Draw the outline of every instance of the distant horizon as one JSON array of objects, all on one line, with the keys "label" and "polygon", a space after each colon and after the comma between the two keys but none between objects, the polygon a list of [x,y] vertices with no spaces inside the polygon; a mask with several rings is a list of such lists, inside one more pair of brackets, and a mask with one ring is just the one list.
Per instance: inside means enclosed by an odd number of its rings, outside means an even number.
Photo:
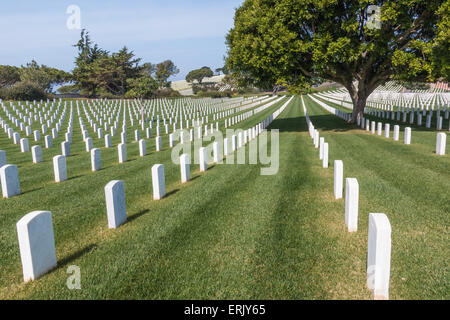
[{"label": "distant horizon", "polygon": [[[73,71],[77,50],[73,45],[80,39],[82,28],[89,32],[92,42],[111,52],[116,52],[125,46],[141,59],[141,63],[148,62],[155,64],[169,59],[173,61],[181,72],[168,80],[170,81],[184,80],[189,71],[206,65],[214,71],[223,66],[226,52],[225,35],[233,25],[233,21],[235,8],[239,7],[243,0],[229,0],[225,1],[209,0],[188,1],[174,0],[169,1],[153,0],[149,1],[135,0],[124,2],[114,1],[106,5],[85,1],[59,1],[55,3],[49,0],[32,3],[22,0],[4,4],[0,13],[0,27],[3,31],[0,35],[1,43],[9,43],[0,50],[0,65],[22,66],[32,61],[69,72]],[[70,29],[65,25],[71,14],[65,13],[70,5],[79,6],[81,16],[81,29],[74,29]]]}]

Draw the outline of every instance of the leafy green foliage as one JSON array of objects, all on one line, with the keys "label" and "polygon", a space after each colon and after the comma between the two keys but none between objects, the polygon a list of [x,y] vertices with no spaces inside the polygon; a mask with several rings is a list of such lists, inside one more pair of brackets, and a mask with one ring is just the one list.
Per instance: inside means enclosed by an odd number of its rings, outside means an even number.
[{"label": "leafy green foliage", "polygon": [[145,99],[152,98],[158,88],[158,83],[152,77],[148,76],[142,76],[138,78],[131,78],[127,80],[128,85],[131,89],[125,94],[125,98],[134,98]]},{"label": "leafy green foliage", "polygon": [[6,86],[10,86],[20,81],[20,70],[18,67],[6,65],[0,65],[0,88],[2,88]]},{"label": "leafy green foliage", "polygon": [[21,81],[28,83],[34,83],[42,88],[47,92],[51,92],[54,85],[61,84],[68,82],[72,80],[72,75],[64,71],[42,65],[38,65],[36,61],[32,60],[32,61],[19,69],[20,77]]},{"label": "leafy green foliage", "polygon": [[81,89],[81,93],[90,96],[99,96],[115,98],[119,97],[142,98],[153,97],[158,87],[169,87],[168,78],[179,72],[175,65],[171,60],[167,60],[156,65],[148,62],[140,65],[141,59],[135,57],[133,52],[124,47],[119,52],[111,53],[102,49],[96,44],[92,43],[88,32],[82,29],[80,41],[74,46],[78,48],[78,56],[75,62],[76,67],[73,72],[74,78]]},{"label": "leafy green foliage", "polygon": [[179,73],[179,70],[174,63],[170,60],[167,60],[157,64],[155,74],[155,78],[158,82],[161,87],[170,87],[170,82],[167,81],[169,77]]},{"label": "leafy green foliage", "polygon": [[39,65],[36,61],[33,60],[24,66],[18,67],[5,65],[0,67],[0,96],[2,99],[13,100],[31,100],[46,99],[55,85],[62,84],[71,81],[72,78],[71,74],[61,70],[43,65]]},{"label": "leafy green foliage", "polygon": [[186,77],[186,81],[189,82],[198,81],[199,84],[201,84],[204,78],[207,77],[212,77],[214,74],[212,70],[208,67],[207,68],[206,66],[199,69],[196,69],[189,72]]},{"label": "leafy green foliage", "polygon": [[59,87],[57,90],[60,94],[73,94],[78,93],[80,92],[80,88],[79,85],[75,84],[70,84],[72,85],[67,85]]},{"label": "leafy green foliage", "polygon": [[6,100],[26,100],[30,101],[35,100],[47,99],[48,95],[44,89],[38,84],[34,82],[20,81],[9,87],[5,87],[0,90],[0,98]]},{"label": "leafy green foliage", "polygon": [[[226,62],[227,68],[234,72],[239,73],[245,81],[263,88],[269,88],[281,82],[293,86],[303,86],[316,77],[335,81],[345,86],[352,97],[355,106],[352,121],[363,110],[367,97],[377,87],[390,79],[430,81],[437,77],[448,78],[449,0],[443,1],[435,0],[355,1],[333,0],[246,0],[241,7],[236,10],[234,26],[227,35],[228,55]],[[372,28],[368,21],[371,16],[367,6],[376,4],[381,7],[380,28]]]},{"label": "leafy green foliage", "polygon": [[76,66],[73,73],[75,79],[82,89],[82,93],[91,96],[96,96],[99,92],[103,94],[109,94],[115,96],[122,96],[129,90],[127,79],[134,79],[140,77],[145,71],[149,72],[152,68],[152,64],[145,64],[139,67],[140,58],[136,58],[133,52],[124,47],[119,51],[111,54],[105,50],[101,49],[97,44],[92,44],[89,33],[84,30],[81,33],[81,38],[75,46],[77,47],[79,52],[75,62]]}]

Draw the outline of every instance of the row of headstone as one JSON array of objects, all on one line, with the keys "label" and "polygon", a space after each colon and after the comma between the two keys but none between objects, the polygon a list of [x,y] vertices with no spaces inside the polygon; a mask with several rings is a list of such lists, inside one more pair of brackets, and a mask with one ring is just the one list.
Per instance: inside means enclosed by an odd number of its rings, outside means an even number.
[{"label": "row of headstone", "polygon": [[[55,182],[62,182],[68,179],[66,157],[70,156],[70,146],[72,131],[72,119],[73,111],[71,108],[68,132],[66,134],[66,140],[61,143],[62,154],[53,158],[53,162]],[[9,167],[5,168],[3,175],[4,184],[3,193],[3,197],[11,197],[20,193],[20,189],[17,166],[12,165]],[[86,151],[91,153],[91,163],[92,171],[97,171],[101,169],[101,160],[100,149],[93,148],[92,139],[84,135],[86,147]],[[245,132],[243,136],[240,133],[238,137],[233,137],[232,144],[232,151],[236,150],[238,146],[240,147],[247,142],[247,137],[255,136],[256,131],[254,127]],[[32,157],[33,163],[37,163],[42,162],[42,148],[38,145],[32,147]],[[206,149],[201,149],[200,153],[201,164],[200,168],[203,172],[207,169],[206,158]],[[119,147],[119,163],[126,162],[126,146],[122,144]],[[145,140],[141,139],[139,142],[140,156],[146,156],[146,149]],[[24,137],[21,142],[22,152],[29,152],[28,140]],[[219,161],[218,143],[214,143],[213,148],[215,162]],[[161,151],[161,137],[156,137],[156,150]],[[0,154],[0,161],[4,162],[2,166],[6,164],[6,154],[3,150]],[[50,136],[46,136],[46,148],[52,147],[52,141]],[[110,135],[105,135],[105,146],[109,146]],[[35,130],[35,136],[39,139],[39,132]],[[216,131],[219,125],[216,122]],[[211,124],[211,132],[214,131]],[[82,132],[85,132],[82,125]],[[199,136],[201,139],[201,130]],[[280,99],[276,99],[278,102]],[[80,118],[81,126],[82,122]]]},{"label": "row of headstone", "polygon": [[[371,132],[372,134],[376,134],[380,136],[383,134],[383,123],[379,122],[371,121],[362,117],[360,123],[361,128]],[[411,127],[405,127],[404,136],[404,144],[408,145],[411,144]],[[400,126],[398,125],[394,125],[393,140],[398,141],[399,140]],[[385,122],[384,127],[384,137],[389,139],[390,135],[390,124]]]},{"label": "row of headstone", "polygon": [[[369,220],[368,244],[367,253],[367,286],[373,293],[374,299],[389,299],[390,266],[391,256],[391,228],[390,223],[386,215],[382,213],[369,213]],[[345,222],[348,232],[356,232],[358,228],[359,190],[359,185],[356,178],[345,178]],[[302,96],[302,103],[309,132],[315,148],[319,148],[319,156],[325,162],[327,148],[323,137],[319,137],[319,132],[314,127],[309,116]],[[343,195],[343,160],[334,160],[334,193],[335,199],[341,199]]]}]

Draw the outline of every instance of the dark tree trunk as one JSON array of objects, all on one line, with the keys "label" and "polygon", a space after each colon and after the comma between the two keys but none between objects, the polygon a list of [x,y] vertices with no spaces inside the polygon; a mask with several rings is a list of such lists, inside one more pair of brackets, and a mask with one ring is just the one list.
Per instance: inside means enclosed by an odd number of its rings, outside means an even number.
[{"label": "dark tree trunk", "polygon": [[349,92],[353,105],[353,110],[351,120],[350,118],[349,123],[355,123],[357,122],[358,114],[361,118],[362,117],[366,104],[367,99],[370,94],[367,89],[364,85],[359,84],[358,89],[353,83],[351,84],[346,85],[346,87]]},{"label": "dark tree trunk", "polygon": [[360,116],[360,119],[363,115],[364,111],[366,105],[367,97],[363,96],[365,97],[356,97],[358,98],[354,101],[353,102],[353,109],[352,116],[350,120],[351,123],[356,123],[358,115]]}]

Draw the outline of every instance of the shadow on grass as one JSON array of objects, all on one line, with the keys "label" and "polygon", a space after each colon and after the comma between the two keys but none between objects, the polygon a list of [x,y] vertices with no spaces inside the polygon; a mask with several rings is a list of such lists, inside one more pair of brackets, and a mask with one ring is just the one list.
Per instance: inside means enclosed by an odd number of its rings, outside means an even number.
[{"label": "shadow on grass", "polygon": [[191,177],[189,180],[189,182],[197,179],[200,178],[200,175],[198,175]]},{"label": "shadow on grass", "polygon": [[25,191],[26,192],[22,192],[18,195],[22,195],[37,191],[38,191],[44,188],[45,187],[40,187],[38,188],[37,188]]},{"label": "shadow on grass", "polygon": [[[344,132],[359,128],[355,125],[349,124],[345,121],[331,114],[325,115],[310,116],[310,119],[316,129],[320,131],[325,131]],[[299,117],[287,118],[276,119],[270,124],[269,129],[279,129],[280,132],[308,132],[308,128],[306,123],[306,119],[303,115]]]},{"label": "shadow on grass", "polygon": [[77,179],[83,177],[83,175],[76,175],[78,176],[74,176],[67,179],[68,181]]},{"label": "shadow on grass", "polygon": [[85,254],[97,248],[97,244],[96,246],[95,242],[84,247],[83,249],[79,250],[72,254],[58,261],[58,267],[63,267],[67,265]]},{"label": "shadow on grass", "polygon": [[[163,197],[166,198],[177,193],[177,192],[181,190],[179,189],[175,189],[167,193],[165,193],[167,194]],[[192,178],[191,180],[193,180]]]},{"label": "shadow on grass", "polygon": [[131,216],[127,217],[127,223],[130,222],[131,222],[138,218],[146,213],[147,213],[151,211],[148,209],[144,209],[146,210],[143,210]]}]

